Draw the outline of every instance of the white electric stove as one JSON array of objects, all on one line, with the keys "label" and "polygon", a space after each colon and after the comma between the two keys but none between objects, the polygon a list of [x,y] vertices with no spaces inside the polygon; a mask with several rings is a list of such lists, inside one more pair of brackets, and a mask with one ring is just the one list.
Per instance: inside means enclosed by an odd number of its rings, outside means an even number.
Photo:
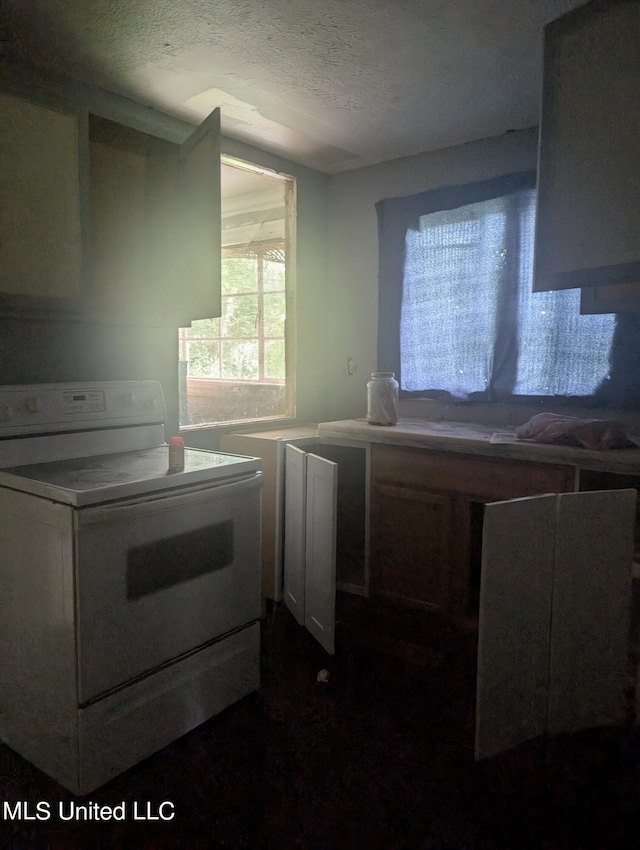
[{"label": "white electric stove", "polygon": [[164,431],[165,408],[160,384],[149,381],[0,387],[0,607],[0,738],[75,793],[86,794],[259,686],[260,546],[260,497],[262,478],[259,459],[186,448],[184,469],[171,473]]}]

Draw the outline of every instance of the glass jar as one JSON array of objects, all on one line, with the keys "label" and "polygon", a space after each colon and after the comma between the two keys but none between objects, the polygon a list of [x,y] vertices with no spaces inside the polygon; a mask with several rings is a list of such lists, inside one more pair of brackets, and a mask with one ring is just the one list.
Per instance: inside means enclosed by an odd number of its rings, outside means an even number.
[{"label": "glass jar", "polygon": [[394,372],[373,372],[367,386],[367,423],[374,425],[395,425],[397,421],[398,390],[399,386]]}]

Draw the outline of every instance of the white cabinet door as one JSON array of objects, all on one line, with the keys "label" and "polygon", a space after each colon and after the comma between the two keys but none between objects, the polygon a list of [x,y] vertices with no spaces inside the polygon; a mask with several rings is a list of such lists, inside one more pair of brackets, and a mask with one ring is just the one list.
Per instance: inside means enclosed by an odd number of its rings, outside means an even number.
[{"label": "white cabinet door", "polygon": [[185,266],[184,325],[193,320],[221,316],[221,196],[220,173],[220,109],[215,109],[197,128],[181,146],[182,215],[183,219],[181,231],[184,240],[183,253]]},{"label": "white cabinet door", "polygon": [[309,453],[307,461],[305,595],[305,626],[329,654],[334,654],[336,572],[337,464]]},{"label": "white cabinet door", "polygon": [[336,567],[337,464],[315,455],[309,454],[294,446],[287,445],[285,451],[285,529],[284,552],[284,589],[285,603],[300,625],[304,625],[329,654],[334,654]]},{"label": "white cabinet door", "polygon": [[616,490],[543,496],[486,504],[483,532],[476,708],[476,759],[485,758],[548,731],[552,735],[620,721],[624,719],[636,494],[636,490]]},{"label": "white cabinet door", "polygon": [[307,453],[292,445],[287,445],[285,449],[285,476],[284,593],[285,603],[300,625],[305,624],[305,569],[306,547],[306,481]]},{"label": "white cabinet door", "polygon": [[85,166],[82,158],[86,116],[80,111],[73,113],[51,109],[17,96],[0,92],[0,160],[2,164],[2,203],[0,209],[0,294],[4,306],[20,309],[79,309],[83,290],[83,228],[81,207]]},{"label": "white cabinet door", "polygon": [[548,495],[487,504],[485,510],[483,528],[477,674],[476,715],[476,758],[485,758],[543,733],[546,729],[551,605],[555,538],[556,495]]},{"label": "white cabinet door", "polygon": [[535,236],[534,291],[619,284],[640,280],[640,205],[637,198],[640,179],[638,96],[640,89],[640,4],[636,0],[601,3],[589,2],[545,26],[544,66],[537,183],[537,206]]},{"label": "white cabinet door", "polygon": [[619,723],[625,714],[626,702],[624,691],[628,684],[627,658],[630,646],[630,612],[632,589],[633,545],[636,498],[636,490],[605,491],[562,494],[558,496],[558,533],[556,537],[556,567],[554,571],[553,606],[551,626],[549,704],[549,733],[554,734]]}]

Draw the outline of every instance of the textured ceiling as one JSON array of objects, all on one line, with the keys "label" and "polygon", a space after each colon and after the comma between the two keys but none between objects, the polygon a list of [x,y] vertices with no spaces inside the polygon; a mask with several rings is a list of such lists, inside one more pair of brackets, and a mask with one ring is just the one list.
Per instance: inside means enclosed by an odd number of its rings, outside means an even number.
[{"label": "textured ceiling", "polygon": [[328,173],[336,172],[537,124],[541,82],[543,24],[580,5],[585,0],[2,0],[8,36],[34,64],[96,84],[196,124],[215,106],[221,106],[223,133]]}]

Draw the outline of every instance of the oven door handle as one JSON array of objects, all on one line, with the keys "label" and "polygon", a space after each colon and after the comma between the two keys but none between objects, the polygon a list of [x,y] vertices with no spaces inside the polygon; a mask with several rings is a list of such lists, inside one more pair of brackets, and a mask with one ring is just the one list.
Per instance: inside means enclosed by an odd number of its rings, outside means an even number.
[{"label": "oven door handle", "polygon": [[166,491],[137,497],[128,501],[95,507],[89,507],[74,511],[74,518],[76,527],[139,517],[204,501],[216,501],[261,488],[263,483],[263,473],[255,472],[242,479],[215,481],[192,486],[185,491]]}]

